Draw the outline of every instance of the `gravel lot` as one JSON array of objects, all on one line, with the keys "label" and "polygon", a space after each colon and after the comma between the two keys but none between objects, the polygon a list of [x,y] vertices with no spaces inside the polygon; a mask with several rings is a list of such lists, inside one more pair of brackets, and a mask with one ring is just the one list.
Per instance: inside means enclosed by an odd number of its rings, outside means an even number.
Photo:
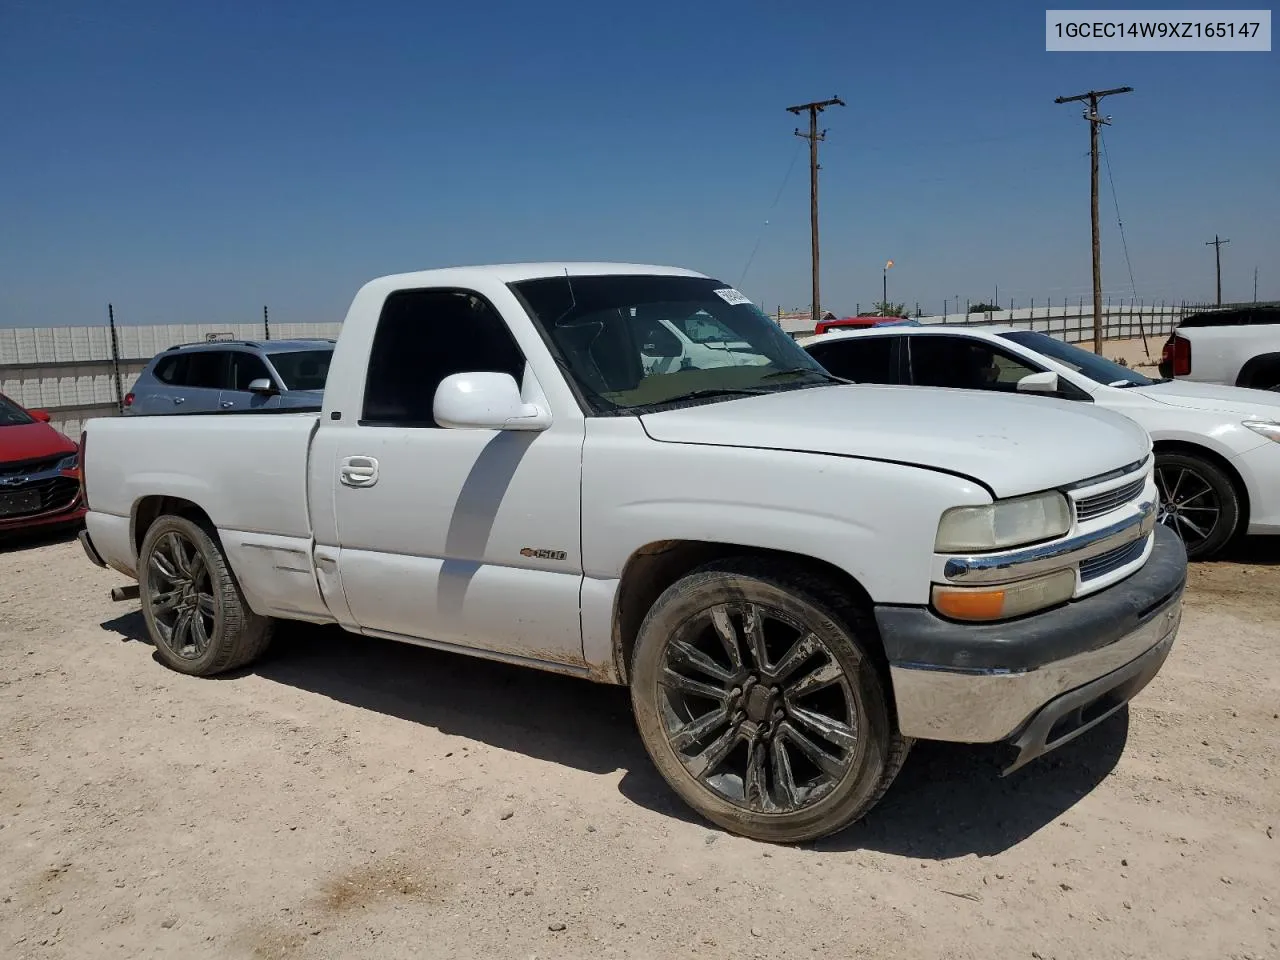
[{"label": "gravel lot", "polygon": [[1280,958],[1280,544],[1248,543],[1237,560],[1195,567],[1181,637],[1164,670],[1125,714],[1010,778],[1000,779],[991,750],[918,744],[894,788],[868,819],[836,838],[806,848],[770,848],[707,828],[675,801],[646,760],[620,690],[315,628],[293,628],[259,668],[221,680],[186,679],[154,663],[135,603],[112,604],[106,592],[123,578],[90,566],[73,540],[0,546],[0,958],[391,958],[810,958]]}]

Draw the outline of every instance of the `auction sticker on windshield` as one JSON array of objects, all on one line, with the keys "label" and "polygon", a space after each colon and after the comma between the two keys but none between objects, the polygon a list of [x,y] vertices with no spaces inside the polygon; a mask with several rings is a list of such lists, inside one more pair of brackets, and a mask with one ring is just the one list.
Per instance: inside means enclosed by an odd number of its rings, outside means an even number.
[{"label": "auction sticker on windshield", "polygon": [[731,305],[749,304],[751,301],[741,293],[735,289],[731,288],[726,288],[713,291],[726,302]]}]

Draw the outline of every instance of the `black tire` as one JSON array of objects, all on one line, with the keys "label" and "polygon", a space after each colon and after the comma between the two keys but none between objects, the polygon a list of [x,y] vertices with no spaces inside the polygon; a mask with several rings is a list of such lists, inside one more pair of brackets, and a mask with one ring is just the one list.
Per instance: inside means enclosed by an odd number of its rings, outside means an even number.
[{"label": "black tire", "polygon": [[[1190,560],[1206,560],[1218,554],[1235,536],[1243,510],[1240,495],[1230,477],[1209,459],[1192,453],[1168,452],[1157,454],[1155,468],[1160,499],[1159,520],[1182,538]],[[1211,508],[1216,508],[1217,514],[1211,528],[1208,523]]]},{"label": "black tire", "polygon": [[[698,814],[729,831],[765,842],[794,843],[817,839],[848,827],[878,802],[899,772],[912,742],[899,733],[886,692],[886,680],[871,653],[874,622],[823,580],[788,571],[780,564],[742,559],[705,565],[671,586],[657,599],[641,625],[631,662],[631,695],[637,725],[649,756],[668,783]],[[726,622],[741,653],[736,668],[729,643],[721,638]],[[720,677],[702,661],[689,660],[688,647],[712,657]],[[699,700],[712,706],[708,714],[695,716],[688,703]],[[764,657],[755,655],[750,637],[763,637]],[[814,761],[812,736],[822,740],[823,756]],[[688,742],[712,716],[725,718]],[[817,776],[801,784],[799,775],[808,769]],[[807,654],[789,638],[805,637]],[[816,734],[815,717],[829,732]],[[714,699],[700,696],[708,689],[716,690]],[[670,671],[672,655],[682,670]],[[790,663],[788,674],[773,672]],[[705,768],[696,776],[690,765]]]},{"label": "black tire", "polygon": [[[143,616],[159,659],[172,670],[195,676],[211,676],[244,666],[259,658],[271,643],[273,620],[257,615],[249,608],[216,539],[202,526],[180,516],[166,515],[157,519],[148,529],[139,554],[138,575]],[[187,627],[180,627],[185,613]]]}]

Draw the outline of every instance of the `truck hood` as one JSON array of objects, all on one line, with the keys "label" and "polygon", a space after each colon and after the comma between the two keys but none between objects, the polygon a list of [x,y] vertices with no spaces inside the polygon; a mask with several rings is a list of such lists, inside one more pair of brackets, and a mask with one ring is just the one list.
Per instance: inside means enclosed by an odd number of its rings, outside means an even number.
[{"label": "truck hood", "polygon": [[1280,420],[1280,392],[1174,380],[1166,383],[1158,383],[1143,387],[1126,388],[1158,402],[1176,407],[1234,415],[1244,419],[1254,418]]},{"label": "truck hood", "polygon": [[962,475],[983,483],[999,498],[1031,493],[1093,477],[1143,459],[1152,447],[1147,431],[1125,416],[1088,405],[1039,397],[1000,396],[972,391],[853,384],[796,390],[677,409],[641,416],[645,431],[656,441],[806,452],[898,462]]}]

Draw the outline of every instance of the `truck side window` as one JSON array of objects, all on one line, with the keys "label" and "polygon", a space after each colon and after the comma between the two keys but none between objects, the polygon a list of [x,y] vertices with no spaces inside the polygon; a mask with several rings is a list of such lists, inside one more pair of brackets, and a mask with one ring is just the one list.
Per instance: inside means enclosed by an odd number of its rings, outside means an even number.
[{"label": "truck side window", "polygon": [[501,315],[482,297],[470,291],[449,289],[399,290],[386,298],[374,337],[367,375],[361,425],[437,427],[432,411],[435,392],[441,381],[452,374],[472,372],[507,372],[521,385],[525,360]]}]

